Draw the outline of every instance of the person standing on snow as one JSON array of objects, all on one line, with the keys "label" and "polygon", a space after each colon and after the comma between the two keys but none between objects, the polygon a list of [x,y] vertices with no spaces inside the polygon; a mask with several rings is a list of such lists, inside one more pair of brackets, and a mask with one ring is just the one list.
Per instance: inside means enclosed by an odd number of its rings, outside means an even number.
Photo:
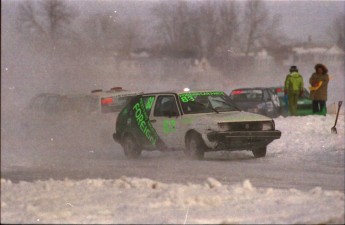
[{"label": "person standing on snow", "polygon": [[329,79],[328,70],[325,65],[321,64],[316,64],[314,68],[316,70],[315,71],[311,76],[309,80],[311,87],[309,88],[311,92],[310,91],[310,96],[312,100],[312,105],[313,113],[315,114],[326,115],[327,111],[326,105]]},{"label": "person standing on snow", "polygon": [[291,66],[290,69],[290,74],[287,75],[285,82],[284,91],[285,95],[288,95],[289,114],[295,116],[297,115],[297,108],[298,98],[302,96],[304,88],[304,85],[303,78],[298,72],[298,70],[296,66]]}]

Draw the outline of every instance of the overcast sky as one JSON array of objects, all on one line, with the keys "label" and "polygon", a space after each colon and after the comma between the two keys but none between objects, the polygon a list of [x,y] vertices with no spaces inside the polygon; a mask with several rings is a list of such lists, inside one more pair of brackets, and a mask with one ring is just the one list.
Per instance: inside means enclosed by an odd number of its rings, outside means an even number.
[{"label": "overcast sky", "polygon": [[341,13],[345,13],[345,1],[270,1],[267,5],[273,14],[274,13],[281,14],[283,18],[282,25],[283,30],[289,37],[296,38],[303,40],[307,40],[309,35],[311,35],[313,40],[317,42],[327,40],[330,38],[327,32],[328,28],[332,23],[335,16]]}]

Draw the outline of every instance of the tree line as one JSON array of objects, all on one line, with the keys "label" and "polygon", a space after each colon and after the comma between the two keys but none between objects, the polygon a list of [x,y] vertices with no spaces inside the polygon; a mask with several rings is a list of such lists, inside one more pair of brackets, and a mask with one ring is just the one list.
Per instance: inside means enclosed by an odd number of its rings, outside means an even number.
[{"label": "tree line", "polygon": [[[116,52],[121,56],[127,57],[138,48],[149,49],[156,54],[180,57],[201,57],[212,58],[219,52],[242,52],[246,54],[263,47],[269,49],[278,49],[285,44],[286,37],[278,31],[282,21],[279,15],[271,15],[264,1],[245,1],[242,8],[240,2],[223,0],[219,1],[210,0],[204,1],[163,1],[153,4],[150,12],[154,18],[152,31],[147,32],[147,24],[139,19],[128,17],[124,18],[115,11],[105,11],[92,14],[77,25],[73,24],[78,17],[79,12],[69,5],[67,1],[59,0],[37,0],[19,2],[18,9],[17,28],[26,40],[36,43],[43,48],[42,43],[53,44],[60,42],[68,43],[72,46],[76,46],[80,49],[88,49],[92,51],[107,52]],[[345,14],[341,14],[334,20],[329,33],[337,44],[343,49],[345,48],[344,26]]]}]

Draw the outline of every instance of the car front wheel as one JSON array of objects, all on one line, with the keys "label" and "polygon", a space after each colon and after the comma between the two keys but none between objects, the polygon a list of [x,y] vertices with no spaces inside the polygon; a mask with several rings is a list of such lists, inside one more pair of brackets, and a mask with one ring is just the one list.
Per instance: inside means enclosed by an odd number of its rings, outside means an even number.
[{"label": "car front wheel", "polygon": [[265,147],[260,147],[262,148],[253,149],[252,151],[255,158],[258,158],[265,157],[267,148]]},{"label": "car front wheel", "polygon": [[185,151],[186,155],[193,159],[198,159],[200,160],[204,158],[205,149],[205,145],[200,135],[198,134],[192,134],[188,139],[188,140],[186,144],[186,149]]},{"label": "car front wheel", "polygon": [[127,134],[124,138],[122,145],[122,146],[124,150],[124,154],[125,154],[127,158],[136,158],[140,157],[141,153],[141,150],[137,144],[132,136],[128,135]]}]

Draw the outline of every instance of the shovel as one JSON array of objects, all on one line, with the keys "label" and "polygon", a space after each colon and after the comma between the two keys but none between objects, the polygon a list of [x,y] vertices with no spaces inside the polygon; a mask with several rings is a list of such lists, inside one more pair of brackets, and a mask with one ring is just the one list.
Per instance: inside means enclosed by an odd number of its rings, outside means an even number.
[{"label": "shovel", "polygon": [[334,125],[331,129],[331,133],[333,134],[337,134],[336,124],[337,124],[338,117],[339,113],[342,103],[342,101],[339,101],[338,103],[338,107],[335,123]]}]

